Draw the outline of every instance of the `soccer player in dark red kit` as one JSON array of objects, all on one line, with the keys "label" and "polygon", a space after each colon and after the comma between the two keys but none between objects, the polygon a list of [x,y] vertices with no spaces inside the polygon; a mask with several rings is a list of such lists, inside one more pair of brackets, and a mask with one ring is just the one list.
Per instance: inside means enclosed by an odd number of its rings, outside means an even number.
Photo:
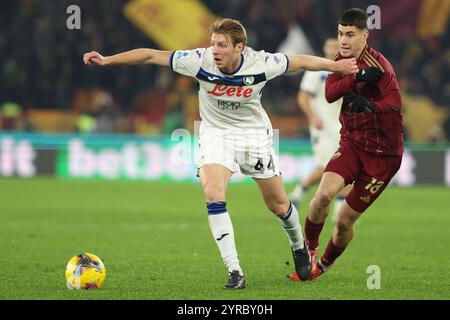
[{"label": "soccer player in dark red kit", "polygon": [[[397,78],[392,66],[382,54],[367,45],[369,33],[367,26],[368,15],[362,10],[354,8],[343,13],[339,21],[338,30],[339,51],[336,56],[335,60],[353,57],[357,59],[359,71],[356,75],[342,76],[336,73],[329,75],[326,81],[326,100],[331,103],[343,97],[339,120],[342,124],[340,146],[328,163],[317,191],[310,204],[305,224],[305,233],[313,264],[312,271],[309,279],[313,280],[328,270],[347,247],[354,235],[354,224],[361,215],[381,194],[400,167],[403,151],[402,103]],[[322,257],[317,262],[317,250],[319,243],[319,236],[328,214],[328,208],[331,201],[345,186],[353,183],[353,188],[346,198],[339,212],[333,234]]]}]

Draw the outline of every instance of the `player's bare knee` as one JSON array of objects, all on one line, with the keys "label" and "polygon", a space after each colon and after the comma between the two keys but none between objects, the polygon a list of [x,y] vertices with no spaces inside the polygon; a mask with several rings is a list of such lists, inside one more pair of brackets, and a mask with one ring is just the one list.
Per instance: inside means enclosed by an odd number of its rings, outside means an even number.
[{"label": "player's bare knee", "polygon": [[353,220],[346,217],[341,216],[336,220],[335,224],[338,232],[344,232],[352,229],[354,224],[354,222]]},{"label": "player's bare knee", "polygon": [[208,202],[217,201],[224,201],[225,199],[225,189],[222,187],[216,184],[205,184],[203,190],[204,188],[204,193],[205,197]]},{"label": "player's bare knee", "polygon": [[315,195],[314,197],[314,201],[317,206],[321,207],[325,207],[329,205],[333,198],[333,195],[330,193],[326,191],[322,190],[318,190]]}]

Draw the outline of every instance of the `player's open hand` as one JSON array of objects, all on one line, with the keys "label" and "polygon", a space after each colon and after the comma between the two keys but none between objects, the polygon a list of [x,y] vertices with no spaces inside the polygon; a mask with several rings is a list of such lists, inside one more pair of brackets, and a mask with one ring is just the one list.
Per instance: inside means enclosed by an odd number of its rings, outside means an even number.
[{"label": "player's open hand", "polygon": [[359,70],[355,58],[350,58],[348,59],[343,59],[335,62],[336,64],[336,72],[341,74],[344,75],[350,75],[358,73]]},{"label": "player's open hand", "polygon": [[95,51],[90,51],[92,52],[85,53],[83,56],[83,62],[88,65],[91,65],[104,66],[108,64],[107,59],[97,52]]}]

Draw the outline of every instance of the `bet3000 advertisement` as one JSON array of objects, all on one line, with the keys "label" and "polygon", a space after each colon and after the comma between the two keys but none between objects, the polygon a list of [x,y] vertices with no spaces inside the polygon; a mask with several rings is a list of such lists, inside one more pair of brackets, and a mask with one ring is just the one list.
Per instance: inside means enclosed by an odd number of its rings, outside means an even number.
[{"label": "bet3000 advertisement", "polygon": [[[198,155],[197,149],[198,143],[196,137],[191,137],[186,131],[175,135],[160,137],[144,137],[129,135],[88,135],[6,134],[0,134],[0,177],[17,177],[28,178],[44,175],[68,179],[84,179],[169,181],[196,182]],[[436,147],[408,146],[404,154],[401,168],[391,183],[401,186],[411,186],[415,184],[429,184],[450,186],[450,145]],[[279,166],[285,182],[294,182],[305,177],[314,169],[315,165],[309,140],[279,140],[274,147],[279,152]],[[251,180],[241,174],[237,165],[231,182],[247,182]]]}]

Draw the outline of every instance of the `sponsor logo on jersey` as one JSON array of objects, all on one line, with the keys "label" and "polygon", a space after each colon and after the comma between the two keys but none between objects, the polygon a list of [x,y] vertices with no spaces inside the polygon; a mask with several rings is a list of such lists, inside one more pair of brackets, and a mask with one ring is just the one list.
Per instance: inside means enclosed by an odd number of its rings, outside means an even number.
[{"label": "sponsor logo on jersey", "polygon": [[235,87],[237,86],[230,86],[226,85],[216,84],[212,90],[206,92],[209,94],[216,96],[223,96],[225,95],[229,97],[243,97],[248,98],[252,96],[253,90],[252,88],[246,88],[245,90],[243,86]]},{"label": "sponsor logo on jersey", "polygon": [[190,51],[178,51],[177,54],[177,59],[182,59],[188,57],[190,55]]},{"label": "sponsor logo on jersey", "polygon": [[246,76],[245,78],[244,76],[243,82],[247,85],[251,85],[253,84],[255,80],[253,76]]},{"label": "sponsor logo on jersey", "polygon": [[234,101],[230,101],[218,100],[218,109],[223,110],[237,110],[241,105],[241,103],[239,102]]},{"label": "sponsor logo on jersey", "polygon": [[364,197],[360,197],[360,200],[366,203],[370,203],[371,199],[371,197],[369,196],[362,196]]}]

